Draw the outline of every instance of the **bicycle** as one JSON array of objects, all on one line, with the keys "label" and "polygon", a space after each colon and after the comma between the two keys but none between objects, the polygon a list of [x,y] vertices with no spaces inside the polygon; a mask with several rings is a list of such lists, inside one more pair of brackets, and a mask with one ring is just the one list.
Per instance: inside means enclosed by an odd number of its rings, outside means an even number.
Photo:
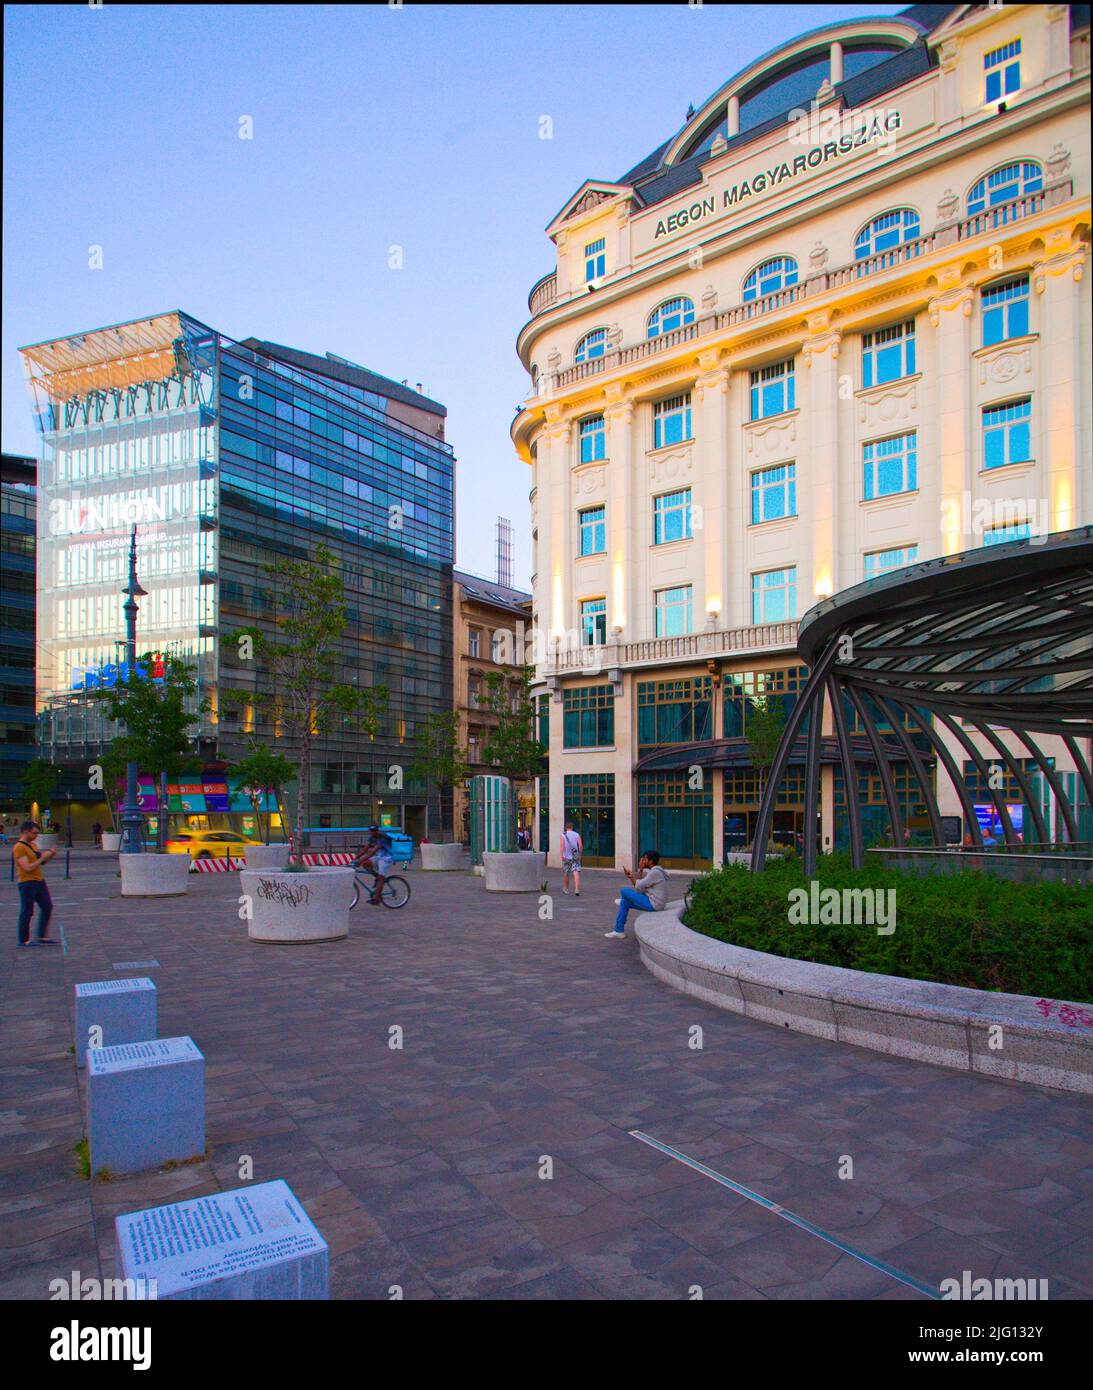
[{"label": "bicycle", "polygon": [[[388,876],[385,880],[381,897],[381,901],[385,907],[395,909],[403,907],[409,901],[411,893],[410,887],[406,880],[399,876]],[[374,896],[378,876],[375,872],[366,868],[358,869],[355,877],[353,898],[350,907],[355,908],[360,900],[362,888],[370,900]]]}]

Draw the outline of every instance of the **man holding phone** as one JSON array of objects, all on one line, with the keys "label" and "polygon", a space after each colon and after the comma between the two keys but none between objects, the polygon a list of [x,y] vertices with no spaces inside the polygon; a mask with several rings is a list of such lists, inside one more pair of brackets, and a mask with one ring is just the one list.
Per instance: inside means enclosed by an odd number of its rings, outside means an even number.
[{"label": "man holding phone", "polygon": [[[41,867],[56,856],[56,849],[38,850],[35,845],[39,832],[39,825],[32,820],[22,823],[20,834],[12,850],[20,901],[18,924],[18,943],[20,947],[34,945],[43,946],[57,944],[48,931],[53,906],[51,897]],[[37,938],[32,943],[29,932],[31,918],[36,904],[39,912]]]},{"label": "man holding phone", "polygon": [[667,875],[659,863],[659,852],[650,849],[643,853],[638,866],[639,878],[628,867],[623,870],[631,885],[621,889],[615,928],[604,935],[609,938],[623,939],[630,909],[641,911],[662,911],[667,904]]}]

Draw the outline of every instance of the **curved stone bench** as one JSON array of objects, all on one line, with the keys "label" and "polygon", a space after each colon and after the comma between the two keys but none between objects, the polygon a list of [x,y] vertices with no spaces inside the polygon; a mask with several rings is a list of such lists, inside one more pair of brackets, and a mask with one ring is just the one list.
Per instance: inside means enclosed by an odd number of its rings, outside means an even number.
[{"label": "curved stone bench", "polygon": [[[679,921],[685,905],[679,901],[660,913],[637,914],[636,933],[643,963],[658,979],[709,1003],[778,1026],[903,1057],[1017,1081],[1093,1094],[1093,1028],[1079,1021],[1070,1027],[1058,1018],[1059,1000],[1045,1018],[1034,998],[876,974],[781,957],[729,944],[694,932]],[[1068,1006],[1093,1019],[1093,1006]]]}]

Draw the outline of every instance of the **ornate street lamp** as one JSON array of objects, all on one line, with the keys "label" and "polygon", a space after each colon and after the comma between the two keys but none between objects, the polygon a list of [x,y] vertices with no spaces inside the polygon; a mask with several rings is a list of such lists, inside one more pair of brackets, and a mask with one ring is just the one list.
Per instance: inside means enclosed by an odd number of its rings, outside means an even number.
[{"label": "ornate street lamp", "polygon": [[[138,784],[138,764],[134,761],[128,761],[126,769],[126,800],[122,811],[120,853],[138,853],[143,851],[143,814],[139,803]],[[131,537],[128,585],[123,591],[128,596],[123,608],[126,621],[126,634],[128,679],[132,681],[136,668],[136,624],[138,609],[137,598],[147,593],[138,583],[136,565],[136,526],[134,525]]]}]

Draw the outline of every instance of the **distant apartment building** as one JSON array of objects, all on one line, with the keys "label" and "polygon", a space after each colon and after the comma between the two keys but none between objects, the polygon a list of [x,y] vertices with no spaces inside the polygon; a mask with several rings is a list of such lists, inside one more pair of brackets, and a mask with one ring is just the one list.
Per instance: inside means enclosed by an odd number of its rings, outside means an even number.
[{"label": "distant apartment building", "polygon": [[[499,673],[514,692],[521,663],[525,660],[526,636],[531,626],[531,595],[507,585],[455,569],[453,573],[454,655],[454,706],[458,715],[459,742],[466,750],[472,773],[484,773],[496,770],[487,762],[485,745],[496,720],[486,707],[487,684],[490,673]],[[469,839],[469,811],[467,787],[456,787],[453,796],[453,821],[456,837],[467,843]],[[517,787],[519,823],[534,831],[535,791],[531,782]]]}]

